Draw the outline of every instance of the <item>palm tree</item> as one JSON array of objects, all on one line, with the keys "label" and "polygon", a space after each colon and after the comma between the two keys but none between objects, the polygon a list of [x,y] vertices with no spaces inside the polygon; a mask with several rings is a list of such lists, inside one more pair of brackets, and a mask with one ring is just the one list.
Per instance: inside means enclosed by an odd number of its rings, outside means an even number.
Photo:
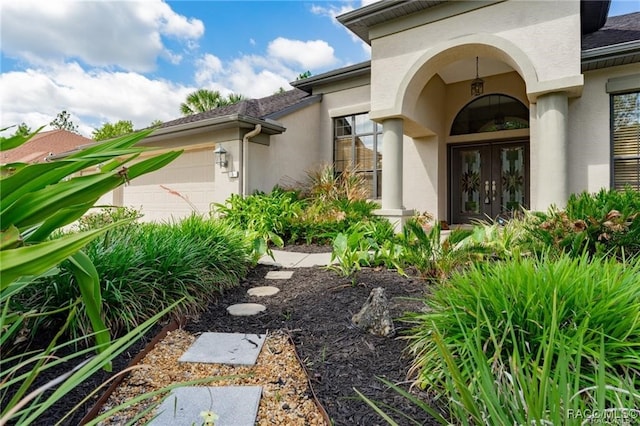
[{"label": "palm tree", "polygon": [[182,114],[186,116],[211,110],[223,106],[233,104],[239,102],[245,98],[243,95],[231,93],[227,98],[221,95],[219,91],[214,91],[207,89],[199,89],[188,95],[185,102],[180,104],[180,110]]},{"label": "palm tree", "polygon": [[227,98],[228,105],[234,104],[246,99],[244,95],[240,94],[230,93]]}]

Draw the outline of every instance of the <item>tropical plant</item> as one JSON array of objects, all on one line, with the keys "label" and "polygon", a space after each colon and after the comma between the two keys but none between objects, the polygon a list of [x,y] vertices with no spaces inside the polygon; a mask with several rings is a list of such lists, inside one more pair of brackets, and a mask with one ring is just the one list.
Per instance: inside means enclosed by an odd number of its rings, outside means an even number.
[{"label": "tropical plant", "polygon": [[539,240],[544,246],[554,248],[558,251],[568,253],[574,256],[581,256],[583,252],[587,252],[591,255],[604,256],[612,256],[620,258],[640,255],[640,193],[628,187],[622,191],[612,190],[603,190],[592,195],[586,192],[571,195],[564,211],[552,208],[545,214],[539,213],[539,222],[530,227],[531,235]]},{"label": "tropical plant", "polygon": [[[640,261],[636,260],[623,264],[613,260],[591,261],[585,256],[574,260],[566,256],[556,260],[525,258],[502,262],[473,265],[467,272],[454,274],[447,282],[441,283],[432,296],[425,300],[426,311],[412,314],[406,319],[414,325],[408,337],[415,362],[412,370],[417,376],[417,383],[447,397],[452,416],[465,425],[471,419],[496,419],[491,424],[529,424],[550,421],[556,425],[557,415],[566,417],[569,409],[590,408],[638,409],[637,389],[640,384],[640,291],[637,278],[640,274]],[[504,412],[509,415],[503,423]]]},{"label": "tropical plant", "polygon": [[339,233],[334,240],[330,263],[327,268],[340,274],[342,277],[349,278],[353,287],[357,284],[357,273],[363,265],[370,265],[370,257],[368,240],[364,238],[364,233],[359,231],[354,231],[348,234]]},{"label": "tropical plant", "polygon": [[[125,339],[110,344],[109,333],[102,319],[102,303],[101,290],[95,267],[81,250],[86,244],[119,224],[115,223],[93,230],[65,235],[56,233],[57,229],[68,225],[80,217],[104,194],[128,180],[158,169],[176,158],[181,152],[169,152],[131,164],[144,149],[133,146],[150,132],[143,132],[105,143],[88,147],[61,159],[35,164],[12,163],[0,167],[0,222],[2,226],[0,242],[0,301],[2,308],[0,315],[0,340],[4,345],[11,341],[25,321],[32,313],[11,310],[12,299],[30,287],[38,278],[54,273],[56,265],[69,258],[69,268],[75,276],[81,297],[81,303],[89,319],[96,345],[78,355],[94,350],[99,352],[97,356],[79,365],[71,372],[26,395],[31,385],[42,371],[56,362],[53,355],[57,347],[56,341],[64,331],[65,326],[53,336],[50,344],[43,352],[22,354],[25,358],[1,369],[2,407],[0,424],[17,415],[19,424],[29,424],[71,389],[99,368],[109,368],[113,357],[130,345],[134,336],[145,331],[146,324]],[[14,148],[26,142],[32,135],[25,136],[19,135],[0,139],[0,151]],[[43,391],[62,383],[47,399],[39,400]],[[101,165],[93,174],[76,175],[80,172]],[[68,319],[74,318],[76,302],[69,309]],[[7,397],[7,389],[12,389],[11,394]]]},{"label": "tropical plant", "polygon": [[[176,158],[181,152],[169,152],[126,166],[139,155],[142,149],[133,146],[149,133],[143,132],[104,144],[92,146],[61,159],[45,163],[31,164],[13,163],[2,166],[0,184],[0,221],[2,225],[2,244],[0,248],[0,302],[7,307],[11,296],[23,290],[35,281],[39,275],[47,273],[63,260],[69,259],[69,267],[75,276],[97,341],[105,345],[109,339],[108,332],[101,318],[101,300],[99,283],[95,269],[85,254],[79,251],[86,244],[117,224],[90,231],[50,238],[56,230],[71,223],[83,215],[98,199],[101,195],[117,187],[127,180],[158,169]],[[0,150],[10,149],[25,142],[29,137],[15,136],[0,140]],[[12,316],[11,324],[2,323],[2,332],[13,333],[17,331],[23,318],[17,314]],[[81,176],[74,174],[99,164],[103,164],[97,173]]]},{"label": "tropical plant", "polygon": [[213,91],[208,89],[199,89],[187,95],[185,102],[181,103],[180,108],[181,113],[186,116],[208,111],[212,110],[219,107],[237,103],[245,99],[243,95],[231,93],[226,99],[218,90]]},{"label": "tropical plant", "polygon": [[263,254],[270,251],[271,244],[281,247],[291,234],[291,222],[300,215],[305,203],[298,199],[298,195],[294,192],[281,190],[276,188],[269,194],[258,192],[250,196],[245,197],[235,194],[231,195],[223,204],[213,204],[213,214],[235,227],[245,230],[253,242],[254,252],[258,257]]}]

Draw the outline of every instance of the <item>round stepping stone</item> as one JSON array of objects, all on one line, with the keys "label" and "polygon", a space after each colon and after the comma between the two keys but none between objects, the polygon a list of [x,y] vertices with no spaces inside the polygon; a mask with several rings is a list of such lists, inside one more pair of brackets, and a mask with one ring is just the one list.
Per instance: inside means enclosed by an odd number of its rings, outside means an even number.
[{"label": "round stepping stone", "polygon": [[251,296],[255,296],[259,297],[270,296],[277,294],[280,290],[279,288],[272,286],[259,286],[257,287],[251,288],[246,292]]},{"label": "round stepping stone", "polygon": [[235,304],[228,307],[227,308],[228,313],[233,316],[250,316],[255,315],[265,310],[266,310],[266,306],[260,304],[252,303],[241,303],[239,304]]}]

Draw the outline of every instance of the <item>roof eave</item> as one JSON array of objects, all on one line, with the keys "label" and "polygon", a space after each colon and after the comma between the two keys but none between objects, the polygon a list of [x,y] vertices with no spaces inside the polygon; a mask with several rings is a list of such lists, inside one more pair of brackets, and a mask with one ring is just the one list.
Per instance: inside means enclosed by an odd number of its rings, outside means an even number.
[{"label": "roof eave", "polygon": [[294,87],[311,94],[313,87],[323,84],[327,84],[341,81],[346,79],[370,75],[371,65],[371,61],[367,61],[330,71],[319,75],[296,81],[289,83]]},{"label": "roof eave", "polygon": [[[638,62],[638,59],[633,60],[634,57],[640,57],[640,39],[628,42],[605,46],[582,50],[581,55],[581,62],[583,71],[585,71],[630,63]],[[605,61],[614,61],[613,65],[598,65]]]},{"label": "roof eave", "polygon": [[152,142],[182,133],[197,133],[200,131],[212,131],[235,127],[244,128],[251,128],[258,124],[262,125],[262,133],[270,135],[279,134],[283,133],[286,129],[281,124],[269,119],[263,119],[241,114],[231,114],[225,116],[215,117],[177,125],[161,128],[154,131],[151,135],[144,139],[144,143]]}]

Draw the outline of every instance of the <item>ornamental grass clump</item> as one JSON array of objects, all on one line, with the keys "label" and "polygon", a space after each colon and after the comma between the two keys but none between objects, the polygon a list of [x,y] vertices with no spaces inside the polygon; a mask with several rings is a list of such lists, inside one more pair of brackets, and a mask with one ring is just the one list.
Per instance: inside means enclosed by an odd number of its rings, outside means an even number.
[{"label": "ornamental grass clump", "polygon": [[412,370],[417,384],[434,392],[441,399],[456,423],[523,424],[564,424],[576,410],[616,410],[621,413],[640,409],[640,299],[640,260],[621,263],[613,259],[589,261],[586,255],[576,260],[565,256],[553,261],[546,259],[526,259],[473,265],[467,272],[455,274],[446,282],[440,284],[432,296],[425,300],[426,311],[412,314],[406,319],[414,325],[408,336],[410,350],[415,359]]},{"label": "ornamental grass clump", "polygon": [[[246,273],[250,262],[250,247],[243,233],[224,223],[194,215],[177,223],[142,223],[129,226],[98,239],[88,245],[85,250],[95,265],[101,280],[103,305],[105,322],[112,333],[120,334],[131,329],[178,300],[183,300],[174,311],[174,315],[187,315],[199,313],[225,289],[235,286]],[[39,280],[19,301],[24,307],[42,310],[52,310],[72,304],[78,296],[74,276],[63,265],[59,274]],[[69,330],[75,335],[81,335],[87,332],[89,327],[84,311],[80,307],[78,314],[71,324]],[[61,318],[52,315],[34,323],[34,329],[48,329]]]}]

